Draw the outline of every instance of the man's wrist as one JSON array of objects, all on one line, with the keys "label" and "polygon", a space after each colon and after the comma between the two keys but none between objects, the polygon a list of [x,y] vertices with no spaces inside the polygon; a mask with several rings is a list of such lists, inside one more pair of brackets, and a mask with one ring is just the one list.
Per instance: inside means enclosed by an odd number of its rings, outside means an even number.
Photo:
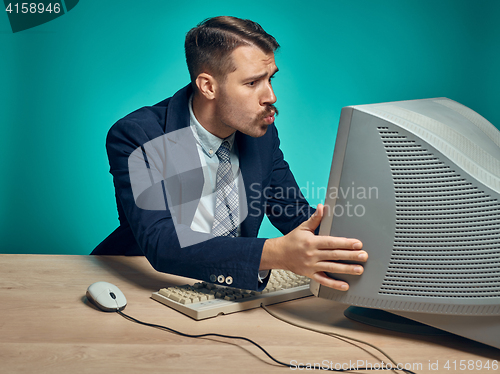
[{"label": "man's wrist", "polygon": [[280,250],[279,241],[280,238],[274,238],[272,239],[267,239],[264,243],[261,259],[260,266],[259,270],[264,270],[276,268],[282,268],[279,254]]}]

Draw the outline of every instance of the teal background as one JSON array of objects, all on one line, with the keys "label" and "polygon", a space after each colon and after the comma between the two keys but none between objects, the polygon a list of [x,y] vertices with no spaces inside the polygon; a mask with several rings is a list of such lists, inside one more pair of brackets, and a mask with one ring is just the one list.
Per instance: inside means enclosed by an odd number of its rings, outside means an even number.
[{"label": "teal background", "polygon": [[[280,70],[274,82],[280,115],[276,121],[285,155],[301,187],[326,186],[340,111],[342,106],[445,96],[468,106],[499,127],[500,47],[500,1],[462,0],[293,1],[248,2],[243,5],[226,2],[149,0],[144,2],[123,0],[119,1],[82,1],[69,13],[41,26],[13,34],[6,14],[0,15],[0,140],[0,253],[87,254],[118,225],[111,177],[104,146],[106,132],[117,119],[142,106],[153,104],[171,95],[189,81],[182,50],[185,32],[205,18],[223,14],[253,19],[275,36],[282,47],[275,57]],[[267,222],[261,230],[261,237],[271,237],[279,234]],[[322,202],[323,196],[310,196],[312,206]]]}]

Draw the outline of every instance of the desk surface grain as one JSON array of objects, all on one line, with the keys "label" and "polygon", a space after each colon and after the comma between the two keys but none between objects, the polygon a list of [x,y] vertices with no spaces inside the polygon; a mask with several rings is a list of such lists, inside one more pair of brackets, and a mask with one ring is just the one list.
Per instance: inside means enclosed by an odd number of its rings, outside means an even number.
[{"label": "desk surface grain", "polygon": [[[375,364],[387,359],[371,348],[360,344],[352,345],[340,340],[294,327],[277,320],[260,308],[201,321],[195,321],[151,299],[151,292],[170,285],[192,283],[192,280],[156,272],[143,257],[118,257],[35,255],[14,255],[0,254],[0,364],[2,373],[188,373],[193,372],[224,373],[257,372],[262,373],[291,371],[274,363],[255,347],[246,342],[217,338],[192,339],[130,322],[115,313],[106,313],[98,310],[86,300],[85,293],[88,286],[97,281],[106,281],[117,285],[124,293],[128,302],[125,312],[142,321],[167,326],[190,334],[215,333],[244,336],[257,342],[276,358],[287,363],[312,365],[337,367],[360,364]],[[500,373],[500,369],[492,371],[491,362],[500,358],[500,350],[455,336],[426,337],[386,331],[348,320],[342,314],[344,306],[313,297],[309,297],[268,307],[282,316],[305,325],[363,340],[382,348],[397,362],[418,373]],[[474,370],[460,370],[460,360],[474,361]],[[484,366],[489,361],[491,369],[479,368],[479,362]],[[449,368],[444,367],[449,360]]]}]

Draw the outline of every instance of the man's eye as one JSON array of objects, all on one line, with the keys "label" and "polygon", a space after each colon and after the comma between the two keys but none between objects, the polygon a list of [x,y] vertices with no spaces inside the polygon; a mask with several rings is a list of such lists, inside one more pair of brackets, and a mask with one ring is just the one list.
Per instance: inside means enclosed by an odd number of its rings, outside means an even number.
[{"label": "man's eye", "polygon": [[250,86],[254,86],[256,82],[254,81],[250,82],[247,84]]}]

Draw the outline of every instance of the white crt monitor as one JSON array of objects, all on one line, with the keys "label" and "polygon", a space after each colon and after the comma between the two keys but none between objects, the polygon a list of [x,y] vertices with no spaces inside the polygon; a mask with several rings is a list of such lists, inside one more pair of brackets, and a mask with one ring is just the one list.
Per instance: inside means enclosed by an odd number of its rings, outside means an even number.
[{"label": "white crt monitor", "polygon": [[320,234],[356,238],[362,241],[369,256],[363,275],[327,274],[333,278],[345,280],[351,285],[347,292],[337,291],[312,282],[311,289],[316,296],[353,306],[383,310],[499,348],[500,340],[500,132],[482,116],[457,102],[444,98],[437,98],[346,107],[342,109],[325,203],[327,213],[320,226]]}]

